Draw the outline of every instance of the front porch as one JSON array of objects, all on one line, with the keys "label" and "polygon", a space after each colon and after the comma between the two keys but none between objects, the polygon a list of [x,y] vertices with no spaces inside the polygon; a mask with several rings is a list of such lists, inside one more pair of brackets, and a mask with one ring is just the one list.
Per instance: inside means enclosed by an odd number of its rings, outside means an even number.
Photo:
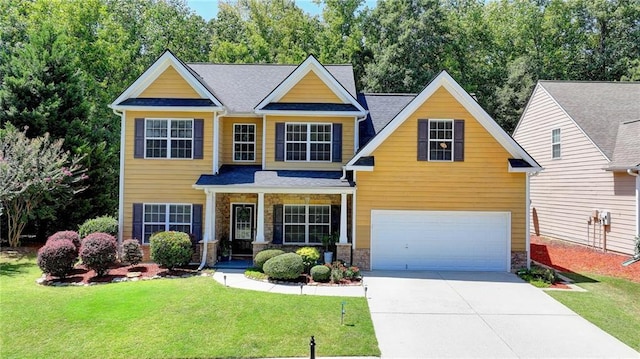
[{"label": "front porch", "polygon": [[337,171],[263,171],[253,166],[247,166],[239,168],[223,168],[218,175],[202,175],[194,187],[205,191],[206,197],[204,224],[204,235],[201,244],[201,253],[206,252],[206,266],[213,266],[224,256],[228,255],[238,259],[253,259],[259,251],[270,248],[276,248],[292,252],[303,246],[317,246],[319,251],[323,253],[322,237],[336,233],[339,237],[334,258],[352,264],[353,222],[353,201],[354,187],[352,182],[342,178],[342,173]]}]

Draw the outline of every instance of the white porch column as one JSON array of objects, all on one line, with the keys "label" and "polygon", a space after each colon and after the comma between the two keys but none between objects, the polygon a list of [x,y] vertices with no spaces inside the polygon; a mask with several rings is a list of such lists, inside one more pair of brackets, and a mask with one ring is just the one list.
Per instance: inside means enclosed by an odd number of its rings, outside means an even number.
[{"label": "white porch column", "polygon": [[265,242],[264,229],[264,192],[258,193],[257,212],[256,235],[255,242]]},{"label": "white porch column", "polygon": [[342,192],[341,196],[341,200],[340,223],[340,232],[339,243],[344,244],[348,244],[347,231],[347,194]]},{"label": "white porch column", "polygon": [[209,242],[215,240],[215,216],[216,218],[215,204],[216,192],[211,192],[207,190],[206,193],[206,205],[205,228],[205,242]]}]

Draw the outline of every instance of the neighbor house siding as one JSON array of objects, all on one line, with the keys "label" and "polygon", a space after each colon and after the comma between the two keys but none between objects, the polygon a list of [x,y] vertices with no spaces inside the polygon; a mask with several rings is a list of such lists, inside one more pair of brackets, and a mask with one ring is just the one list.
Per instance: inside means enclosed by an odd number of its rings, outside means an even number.
[{"label": "neighbor house siding", "polygon": [[344,103],[313,71],[308,71],[310,72],[306,75],[283,96],[278,102],[297,103]]},{"label": "neighbor house siding", "polygon": [[138,96],[142,98],[202,98],[181,75],[170,65],[163,73]]},{"label": "neighbor house siding", "polygon": [[[200,204],[204,205],[205,201],[204,191],[191,188],[201,174],[212,172],[212,131],[213,113],[150,112],[140,112],[126,111],[124,179],[124,218],[123,239],[132,238],[132,209],[133,203],[181,203]],[[133,158],[135,118],[196,118],[204,119],[204,134],[203,159],[155,159]]]},{"label": "neighbor house siding", "polygon": [[[262,162],[262,150],[263,118],[249,117],[244,118],[240,117],[220,117],[221,139],[220,147],[221,149],[220,156],[222,164],[249,165],[260,165]],[[251,162],[234,162],[233,157],[233,146],[234,124],[253,124],[256,126],[255,161]]]},{"label": "neighbor house siding", "polygon": [[[603,170],[608,164],[608,160],[541,86],[538,86],[523,117],[514,137],[525,149],[545,169],[540,174],[531,178],[531,232],[535,234],[589,245],[604,246],[606,234],[606,250],[633,254],[633,239],[635,235],[635,178],[624,173],[616,173]],[[611,226],[605,231],[599,224],[588,226],[587,219],[592,215],[594,210],[606,210],[611,212]],[[558,159],[552,159],[551,150],[551,131],[556,128],[561,128],[562,156]]]},{"label": "neighbor house siding", "polygon": [[[370,248],[371,211],[376,209],[399,210],[478,211],[505,211],[511,213],[511,251],[526,251],[525,212],[526,192],[525,173],[508,173],[507,160],[510,156],[508,152],[444,88],[440,88],[374,151],[375,163],[374,172],[357,172],[356,216],[357,220],[356,237],[356,246],[358,250]],[[417,160],[417,138],[418,119],[465,119],[465,157],[463,162],[433,162]]]},{"label": "neighbor house siding", "polygon": [[[266,140],[265,144],[266,162],[266,170],[285,169],[331,170],[341,170],[343,165],[351,159],[354,152],[354,131],[355,117],[310,117],[280,116],[267,116],[266,121]],[[276,123],[342,123],[342,162],[310,162],[294,161],[290,162],[284,161],[275,161],[275,127]]]}]

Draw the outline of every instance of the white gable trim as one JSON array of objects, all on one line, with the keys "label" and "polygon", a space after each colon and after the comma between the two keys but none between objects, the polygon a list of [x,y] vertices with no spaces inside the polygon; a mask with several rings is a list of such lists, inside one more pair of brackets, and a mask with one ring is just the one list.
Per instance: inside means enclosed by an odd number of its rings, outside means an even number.
[{"label": "white gable trim", "polygon": [[445,71],[443,71],[433,80],[399,113],[368,143],[363,147],[361,151],[348,162],[347,166],[353,166],[358,159],[362,157],[369,156],[402,124],[425,102],[441,87],[443,87],[496,139],[509,153],[512,157],[523,159],[534,166],[538,166],[533,168],[540,168],[535,160],[488,115],[484,109]]},{"label": "white gable trim", "polygon": [[331,89],[333,93],[345,103],[349,103],[353,105],[362,113],[366,113],[366,111],[358,102],[335,78],[313,55],[309,55],[294,71],[255,107],[256,111],[261,111],[263,107],[272,102],[277,102],[285,95],[305,76],[312,71]]},{"label": "white gable trim", "polygon": [[149,68],[113,102],[110,107],[115,107],[123,101],[129,98],[136,98],[150,85],[171,65],[191,86],[199,95],[212,101],[216,107],[223,108],[222,103],[186,68],[184,64],[177,59],[169,50],[166,50]]}]

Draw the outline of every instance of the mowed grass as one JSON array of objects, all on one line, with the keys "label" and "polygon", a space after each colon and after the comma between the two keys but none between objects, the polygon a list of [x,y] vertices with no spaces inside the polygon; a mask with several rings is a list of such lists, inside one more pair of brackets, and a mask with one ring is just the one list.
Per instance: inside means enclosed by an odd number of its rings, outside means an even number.
[{"label": "mowed grass", "polygon": [[571,279],[589,292],[547,291],[548,294],[591,322],[637,351],[640,351],[640,283],[635,283],[627,280],[605,276],[586,274],[562,273]]},{"label": "mowed grass", "polygon": [[[9,259],[0,257],[0,358],[228,358],[309,356],[309,337],[315,335],[317,356],[380,356],[366,300],[362,298],[353,298],[283,295],[241,290],[224,287],[209,277],[122,283],[81,287],[49,287],[37,285],[34,281],[42,275],[33,258]],[[340,326],[340,311],[343,300],[346,304],[345,324]]]}]

